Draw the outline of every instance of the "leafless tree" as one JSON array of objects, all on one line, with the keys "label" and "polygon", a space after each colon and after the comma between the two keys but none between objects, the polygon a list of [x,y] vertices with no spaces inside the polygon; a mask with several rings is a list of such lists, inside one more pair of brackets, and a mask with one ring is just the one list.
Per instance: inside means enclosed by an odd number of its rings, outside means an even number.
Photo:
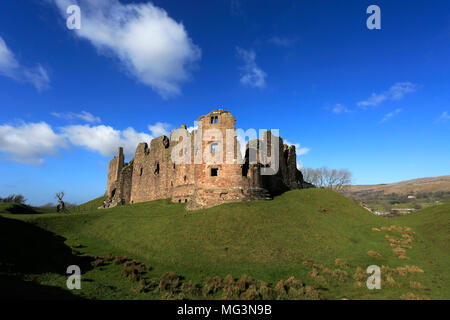
[{"label": "leafless tree", "polygon": [[0,196],[0,202],[9,203],[16,203],[25,204],[26,200],[27,201],[24,196],[20,194],[16,195],[12,194],[14,195],[9,195],[9,196],[5,198],[1,198]]},{"label": "leafless tree", "polygon": [[65,210],[65,204],[63,200],[62,200],[65,194],[64,191],[61,191],[55,194],[55,198],[57,198],[58,199],[57,212],[64,212]]},{"label": "leafless tree", "polygon": [[328,169],[326,166],[325,167],[315,169],[311,168],[303,168],[302,171],[305,181],[313,184],[318,187],[324,187],[332,189],[339,191],[343,190],[347,185],[351,184],[352,180],[352,174],[349,170],[345,169]]}]

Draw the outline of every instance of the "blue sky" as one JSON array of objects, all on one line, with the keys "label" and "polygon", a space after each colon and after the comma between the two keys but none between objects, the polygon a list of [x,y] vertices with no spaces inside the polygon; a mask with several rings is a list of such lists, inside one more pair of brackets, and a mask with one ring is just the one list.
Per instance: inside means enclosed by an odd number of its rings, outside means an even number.
[{"label": "blue sky", "polygon": [[[67,201],[80,203],[103,194],[106,187],[107,164],[118,144],[124,145],[130,155],[137,143],[179,127],[182,122],[192,127],[199,116],[219,107],[230,110],[237,119],[237,128],[278,128],[282,137],[298,147],[298,161],[307,167],[347,168],[352,171],[357,184],[385,183],[414,178],[449,174],[450,152],[450,1],[310,1],[205,1],[142,1],[9,0],[0,2],[0,194],[23,193],[33,205],[53,201],[54,192],[65,190]],[[81,30],[69,30],[66,25],[67,5],[78,4],[81,9]],[[366,28],[367,6],[377,4],[381,10],[381,31]]]}]

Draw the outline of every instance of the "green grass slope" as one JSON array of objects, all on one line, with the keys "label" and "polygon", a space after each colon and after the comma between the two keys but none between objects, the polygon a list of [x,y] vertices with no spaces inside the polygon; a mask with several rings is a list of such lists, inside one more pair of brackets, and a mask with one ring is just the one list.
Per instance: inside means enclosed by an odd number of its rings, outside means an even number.
[{"label": "green grass slope", "polygon": [[95,210],[99,207],[103,205],[104,199],[105,201],[107,197],[105,196],[101,196],[85,203],[79,205],[69,209],[68,211],[72,213],[81,212],[86,212],[91,210]]},{"label": "green grass slope", "polygon": [[[287,192],[271,201],[258,201],[229,204],[203,210],[186,212],[183,204],[171,204],[168,199],[101,210],[95,209],[104,201],[100,197],[72,214],[19,215],[3,214],[4,220],[19,219],[32,224],[64,239],[64,246],[80,244],[84,247],[77,250],[86,255],[126,255],[152,268],[142,277],[150,281],[170,271],[200,285],[205,285],[205,278],[216,276],[223,278],[229,274],[238,279],[245,275],[275,285],[281,280],[293,276],[312,288],[324,299],[385,299],[414,298],[448,299],[449,271],[448,243],[450,206],[443,205],[420,211],[410,216],[388,219],[373,215],[353,202],[333,191],[320,189],[308,189]],[[108,264],[100,268],[91,268],[85,271],[83,289],[72,293],[85,298],[149,299],[166,297],[156,290],[136,294],[135,284],[121,277],[122,265]],[[65,277],[51,269],[45,276],[30,270],[25,277],[43,285],[64,288]],[[368,275],[363,272],[370,264],[382,267],[382,290],[368,290],[365,285]],[[405,266],[413,266],[424,272],[403,272]],[[81,258],[76,251],[67,261]],[[217,298],[222,296],[218,293],[205,298]],[[396,250],[403,250],[400,258]]]}]

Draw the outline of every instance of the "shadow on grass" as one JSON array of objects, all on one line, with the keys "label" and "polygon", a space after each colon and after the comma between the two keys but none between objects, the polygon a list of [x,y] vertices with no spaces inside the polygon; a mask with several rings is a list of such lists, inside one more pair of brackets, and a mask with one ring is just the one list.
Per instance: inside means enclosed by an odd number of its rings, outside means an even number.
[{"label": "shadow on grass", "polygon": [[0,299],[29,300],[83,300],[83,298],[72,294],[70,291],[57,287],[49,286],[30,281],[26,281],[17,276],[7,275],[0,275],[0,281],[1,285],[0,292]]},{"label": "shadow on grass", "polygon": [[83,273],[92,269],[91,263],[93,258],[73,254],[71,248],[63,243],[66,239],[50,232],[28,223],[18,220],[0,217],[0,284],[0,298],[12,298],[35,299],[52,298],[59,298],[63,299],[71,296],[75,298],[69,291],[56,287],[44,286],[31,282],[22,280],[20,275],[29,274],[35,274],[54,273],[67,276],[66,271],[68,266],[73,265],[78,265]]},{"label": "shadow on grass", "polygon": [[34,208],[30,206],[23,204],[16,204],[18,203],[11,205],[10,207],[5,209],[6,212],[13,214],[42,214],[43,212],[38,211]]}]

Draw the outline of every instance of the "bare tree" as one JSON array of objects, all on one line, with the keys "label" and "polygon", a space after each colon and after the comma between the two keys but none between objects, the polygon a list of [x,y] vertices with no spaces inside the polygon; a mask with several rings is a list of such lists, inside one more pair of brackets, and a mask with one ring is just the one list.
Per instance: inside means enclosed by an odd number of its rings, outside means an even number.
[{"label": "bare tree", "polygon": [[325,167],[315,169],[311,168],[303,168],[302,171],[305,181],[313,184],[318,187],[323,187],[333,189],[339,191],[343,190],[347,185],[351,184],[352,178],[352,174],[349,170],[345,169],[329,169]]},{"label": "bare tree", "polygon": [[27,200],[23,195],[19,194],[18,195],[12,194],[14,195],[10,195],[5,198],[0,198],[0,202],[9,203],[14,203],[25,204],[25,203]]},{"label": "bare tree", "polygon": [[65,210],[65,204],[63,200],[62,200],[65,194],[64,191],[61,191],[55,194],[55,198],[59,199],[58,200],[58,204],[56,208],[57,212],[64,212]]}]

